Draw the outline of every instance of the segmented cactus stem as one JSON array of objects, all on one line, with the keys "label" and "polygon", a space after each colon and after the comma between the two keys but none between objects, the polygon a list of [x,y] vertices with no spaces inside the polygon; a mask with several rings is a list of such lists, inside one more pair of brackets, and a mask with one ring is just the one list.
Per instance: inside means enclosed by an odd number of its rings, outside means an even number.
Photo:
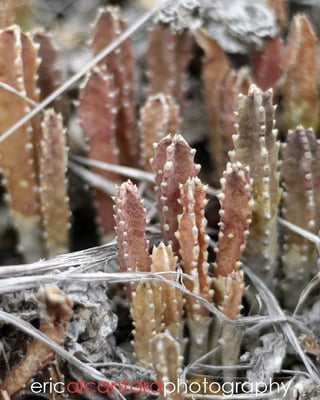
[{"label": "segmented cactus stem", "polygon": [[40,158],[39,167],[40,173],[39,177],[40,185],[40,199],[44,230],[44,236],[49,258],[69,251],[69,245],[70,212],[69,205],[68,192],[66,175],[68,160],[66,140],[66,132],[64,128],[61,115],[57,115],[51,108],[45,112],[43,121],[41,125],[42,129],[42,137],[40,145]]}]

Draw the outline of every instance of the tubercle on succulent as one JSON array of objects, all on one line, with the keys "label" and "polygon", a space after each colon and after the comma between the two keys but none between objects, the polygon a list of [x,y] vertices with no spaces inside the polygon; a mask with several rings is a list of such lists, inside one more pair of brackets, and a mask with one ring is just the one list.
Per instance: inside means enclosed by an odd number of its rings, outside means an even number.
[{"label": "tubercle on succulent", "polygon": [[[88,140],[88,157],[96,160],[105,161],[114,164],[119,164],[119,157],[115,134],[116,128],[116,91],[114,84],[113,77],[106,72],[105,68],[101,67],[95,67],[86,78],[80,91],[78,113],[82,127]],[[112,213],[113,205],[112,199],[96,188],[94,192],[97,220],[97,224],[100,235],[102,241],[106,241],[108,237],[113,231],[114,222]],[[120,182],[120,177],[115,173],[104,171],[98,171],[102,175],[115,183]]]},{"label": "tubercle on succulent", "polygon": [[180,112],[179,107],[173,97],[169,94],[159,93],[154,95],[150,95],[141,110],[140,115],[140,120],[139,124],[141,137],[140,141],[142,164],[144,169],[151,172],[150,160],[154,153],[153,143],[156,143],[169,134],[173,134],[179,131],[180,122]]},{"label": "tubercle on succulent", "polygon": [[[282,214],[284,218],[302,228],[317,234],[319,227],[319,199],[314,195],[319,193],[319,172],[317,169],[319,162],[314,156],[319,155],[320,146],[316,139],[312,130],[307,130],[300,126],[295,131],[289,131],[286,143],[283,145],[282,154],[283,158],[281,170],[281,177],[284,188]],[[284,301],[287,307],[291,309],[295,306],[303,286],[308,280],[312,272],[316,265],[316,257],[314,244],[297,234],[285,228],[284,237],[284,243],[282,255],[282,263],[285,277],[281,285],[283,289]]]},{"label": "tubercle on succulent", "polygon": [[68,158],[66,140],[66,132],[64,128],[61,115],[57,115],[51,108],[45,112],[43,120],[41,124],[42,131],[39,155],[39,170],[40,200],[43,222],[44,236],[49,258],[60,254],[67,253],[69,248],[69,225],[70,213],[66,174],[67,170]]},{"label": "tubercle on succulent", "polygon": [[252,196],[254,203],[251,222],[244,255],[245,260],[259,276],[264,278],[270,284],[276,267],[278,250],[277,245],[277,212],[280,199],[279,178],[277,169],[279,145],[276,139],[277,132],[273,129],[274,122],[273,117],[274,109],[272,105],[272,92],[263,92],[254,85],[250,85],[248,96],[240,95],[239,100],[238,123],[235,125],[237,132],[233,137],[234,143],[234,150],[229,153],[232,162],[239,162],[244,166],[249,166],[252,183]]},{"label": "tubercle on succulent", "polygon": [[[4,182],[7,190],[10,209],[19,234],[19,245],[26,262],[32,262],[44,256],[51,256],[68,251],[69,209],[67,194],[66,175],[67,162],[66,149],[62,119],[54,114],[52,110],[44,113],[44,119],[42,125],[40,115],[36,116],[18,131],[19,141],[14,135],[1,144],[1,166],[4,172]],[[22,118],[29,109],[29,104],[22,98],[24,96],[36,103],[39,97],[38,80],[38,74],[41,62],[38,56],[39,44],[35,43],[31,36],[21,31],[19,27],[13,26],[0,33],[1,47],[8,56],[1,67],[3,82],[9,85],[22,94],[21,98],[10,93],[1,91],[2,98],[0,107],[9,107],[11,113],[2,113],[0,124],[2,129]]]},{"label": "tubercle on succulent", "polygon": [[155,154],[151,162],[155,175],[156,186],[155,190],[156,196],[156,203],[160,218],[161,227],[165,243],[171,244],[176,255],[178,251],[178,242],[175,236],[178,226],[177,216],[181,213],[182,207],[178,202],[179,194],[179,184],[185,182],[190,177],[196,176],[200,169],[200,166],[194,163],[194,156],[195,152],[191,149],[183,137],[179,135],[168,135],[155,145]]},{"label": "tubercle on succulent", "polygon": [[[115,95],[115,120],[116,140],[119,151],[119,160],[122,165],[128,165],[134,167],[138,167],[138,137],[135,133],[137,129],[136,122],[136,116],[133,86],[134,59],[132,54],[130,40],[128,39],[98,64],[104,66],[109,74],[113,75],[114,85],[116,90]],[[115,7],[107,7],[99,10],[98,16],[93,28],[93,37],[91,45],[91,49],[96,56],[105,46],[119,36],[125,30],[125,24],[120,15],[120,10]]]}]

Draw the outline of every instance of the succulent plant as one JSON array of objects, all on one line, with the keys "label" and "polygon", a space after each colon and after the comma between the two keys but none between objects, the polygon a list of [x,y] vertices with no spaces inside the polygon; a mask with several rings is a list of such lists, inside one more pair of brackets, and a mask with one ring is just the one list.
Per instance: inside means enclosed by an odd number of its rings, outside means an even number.
[{"label": "succulent plant", "polygon": [[179,131],[180,121],[179,108],[175,101],[171,95],[164,95],[164,93],[161,93],[149,96],[145,104],[141,110],[140,117],[141,146],[142,162],[142,167],[148,171],[152,171],[152,168],[150,164],[150,160],[154,153],[153,144],[158,142],[163,138],[169,134],[173,134]]},{"label": "succulent plant", "polygon": [[272,103],[272,91],[263,92],[254,85],[249,87],[248,96],[240,95],[239,100],[238,122],[236,126],[237,132],[233,137],[234,143],[234,150],[229,153],[232,162],[238,162],[249,167],[252,184],[252,198],[254,202],[250,227],[244,257],[247,264],[263,279],[271,283],[277,264],[278,251],[277,230],[277,216],[280,199],[278,164],[279,143],[277,139],[277,132],[274,128],[274,107]]},{"label": "succulent plant", "polygon": [[[131,39],[132,32],[157,13],[149,1],[123,4],[131,19],[141,3],[151,10],[127,29],[120,8],[108,6],[99,10],[91,31],[85,34],[91,45],[72,49],[81,61],[82,51],[94,58],[60,87],[58,65],[68,73],[76,67],[67,57],[61,59],[53,36],[38,29],[31,37],[17,25],[6,27],[19,18],[20,6],[17,2],[0,2],[0,118],[0,162],[7,205],[18,234],[23,260],[28,263],[47,257],[36,264],[0,267],[0,334],[4,351],[0,366],[1,396],[20,398],[28,394],[30,380],[36,376],[42,383],[49,375],[52,382],[103,382],[105,390],[130,377],[136,389],[138,381],[144,388],[153,381],[155,391],[145,392],[141,398],[149,399],[154,393],[164,400],[183,400],[194,395],[192,388],[199,387],[197,397],[224,393],[221,385],[239,383],[240,378],[271,390],[281,380],[284,398],[306,397],[320,382],[318,371],[311,357],[318,354],[319,295],[314,290],[318,277],[320,202],[319,92],[318,39],[306,15],[288,16],[285,2],[267,1],[260,4],[242,0],[232,8],[223,1],[180,1],[161,10],[140,38]],[[69,249],[86,247],[76,229],[80,212],[85,221],[82,236],[94,240],[91,206],[96,217],[100,246],[68,254]],[[193,124],[186,114],[191,105],[200,116],[204,108],[208,118]],[[230,398],[253,397],[242,384]],[[164,391],[164,384],[187,387],[185,391]],[[311,380],[309,386],[296,375],[298,368]],[[115,395],[123,400],[128,394],[117,387]],[[5,258],[5,239],[0,244],[0,257]],[[284,364],[289,381],[279,379]],[[33,337],[32,341],[18,335],[20,330]],[[92,187],[93,203],[86,189],[87,183]],[[68,20],[69,11],[67,6],[62,18]],[[200,387],[208,379],[210,387]],[[14,324],[12,334],[6,326]],[[278,392],[272,398],[281,398]]]},{"label": "succulent plant", "polygon": [[[287,141],[283,145],[282,151],[283,155],[283,160],[281,168],[281,175],[284,188],[282,214],[286,220],[310,232],[317,234],[320,228],[319,221],[319,175],[318,170],[320,150],[320,144],[316,139],[312,129],[307,130],[299,126],[295,131],[289,131]],[[285,228],[282,261],[285,277],[282,283],[282,287],[284,292],[284,301],[286,306],[291,309],[296,305],[302,287],[306,285],[316,268],[316,250],[315,245],[299,235]],[[304,212],[300,213],[303,207]]]},{"label": "succulent plant", "polygon": [[43,120],[41,124],[42,132],[39,153],[39,174],[40,196],[40,202],[42,214],[45,244],[48,252],[48,257],[53,257],[67,252],[69,248],[70,212],[66,173],[68,166],[68,156],[65,136],[66,132],[63,126],[61,115],[57,115],[51,108],[45,112]]}]

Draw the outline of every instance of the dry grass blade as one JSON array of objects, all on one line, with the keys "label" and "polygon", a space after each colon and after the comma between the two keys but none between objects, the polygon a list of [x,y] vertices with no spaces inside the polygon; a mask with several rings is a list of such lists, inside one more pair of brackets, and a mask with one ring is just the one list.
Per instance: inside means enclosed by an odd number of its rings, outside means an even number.
[{"label": "dry grass blade", "polygon": [[[261,279],[256,276],[250,269],[248,266],[242,266],[246,274],[247,274],[251,281],[257,289],[267,309],[270,316],[283,316],[285,315],[277,300]],[[300,344],[298,339],[290,324],[285,321],[280,327],[297,354],[302,361],[311,379],[318,385],[320,384],[320,377],[317,370],[316,366],[312,362],[306,355]]]},{"label": "dry grass blade", "polygon": [[319,250],[320,246],[320,237],[286,220],[280,217],[278,217],[278,222],[282,225],[288,228],[294,232],[298,234],[307,239],[313,243],[318,247]]},{"label": "dry grass blade", "polygon": [[0,87],[6,90],[11,93],[12,93],[21,98],[31,105],[31,106],[35,107],[39,104],[33,100],[25,95],[16,90],[15,88],[9,85],[4,82],[0,82]]},{"label": "dry grass blade", "polygon": [[140,180],[152,183],[156,180],[154,178],[154,174],[138,169],[124,166],[120,165],[116,165],[104,162],[97,160],[90,159],[76,155],[71,155],[71,159],[84,165],[91,166],[103,170],[113,172],[131,179]]}]

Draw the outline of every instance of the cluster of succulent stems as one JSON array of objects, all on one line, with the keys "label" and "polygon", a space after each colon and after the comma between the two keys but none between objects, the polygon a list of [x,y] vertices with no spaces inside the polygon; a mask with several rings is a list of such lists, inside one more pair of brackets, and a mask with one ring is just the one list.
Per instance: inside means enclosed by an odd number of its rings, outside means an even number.
[{"label": "cluster of succulent stems", "polygon": [[[137,364],[155,371],[158,381],[177,382],[184,365],[195,362],[211,352],[210,361],[223,366],[223,380],[230,381],[237,371],[243,331],[234,322],[241,318],[244,296],[254,304],[254,293],[247,288],[242,267],[243,262],[274,292],[280,293],[281,304],[293,312],[303,288],[316,271],[317,257],[315,244],[286,227],[280,230],[278,216],[317,236],[320,229],[320,144],[316,137],[319,122],[318,91],[317,39],[306,16],[296,16],[291,23],[287,45],[281,44],[279,37],[265,39],[265,47],[253,56],[251,69],[234,70],[225,52],[204,28],[191,32],[172,32],[169,26],[156,24],[148,32],[146,101],[137,114],[134,88],[134,58],[129,39],[89,71],[80,86],[76,111],[85,139],[86,155],[89,159],[141,169],[151,173],[154,178],[148,189],[155,204],[154,223],[159,229],[161,241],[147,241],[147,213],[135,181],[125,181],[121,173],[91,169],[116,185],[113,199],[97,188],[92,189],[98,233],[102,244],[116,235],[120,273],[145,273],[145,279],[126,283],[125,289],[133,325],[133,353]],[[68,157],[65,108],[57,102],[0,144],[0,160],[7,201],[19,238],[20,249],[26,262],[67,252],[69,248],[70,220],[67,173]],[[7,56],[0,59],[0,81],[14,89],[13,93],[0,86],[0,111],[8,108],[11,112],[0,112],[1,131],[6,131],[30,110],[30,101],[36,103],[57,87],[56,52],[50,36],[40,31],[31,37],[15,25],[0,31],[0,53]],[[202,75],[204,102],[208,114],[210,151],[212,170],[207,180],[219,189],[219,232],[214,246],[208,234],[206,212],[208,187],[200,178],[200,166],[194,161],[195,153],[181,133],[185,103],[183,82],[196,44],[203,50]],[[95,56],[124,31],[125,25],[117,8],[108,7],[99,11],[92,31],[91,50]],[[44,304],[58,303],[58,314],[45,319],[39,330],[52,334],[53,339],[62,344],[66,327],[71,314],[71,304],[62,292],[50,287],[41,296]],[[36,368],[32,354],[37,348],[45,365],[52,358],[45,348],[35,341],[29,346],[25,361],[8,375],[1,387],[12,395],[12,380],[22,371],[31,370],[23,380],[30,379]],[[206,304],[210,304],[226,317],[222,320],[210,312]],[[270,66],[267,59],[271,53],[278,62]],[[149,279],[149,274],[162,276],[161,280]],[[174,395],[165,398],[169,400],[184,398]],[[261,72],[270,67],[267,77]],[[214,247],[214,256],[208,254]]]}]

